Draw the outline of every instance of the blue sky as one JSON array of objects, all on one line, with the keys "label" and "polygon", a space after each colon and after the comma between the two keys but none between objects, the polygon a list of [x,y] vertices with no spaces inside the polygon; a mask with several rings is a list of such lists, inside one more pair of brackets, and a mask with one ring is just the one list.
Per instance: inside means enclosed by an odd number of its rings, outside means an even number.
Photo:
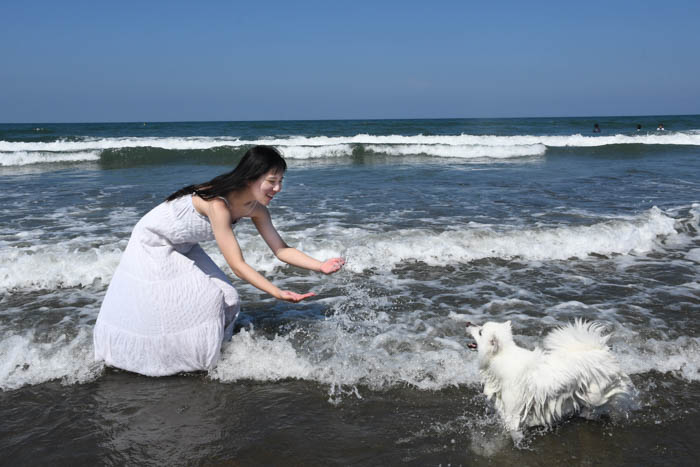
[{"label": "blue sky", "polygon": [[700,106],[700,1],[519,2],[413,1],[259,1],[251,2],[136,2],[64,1],[2,2],[0,16],[0,122],[56,122],[412,118],[699,114]]}]

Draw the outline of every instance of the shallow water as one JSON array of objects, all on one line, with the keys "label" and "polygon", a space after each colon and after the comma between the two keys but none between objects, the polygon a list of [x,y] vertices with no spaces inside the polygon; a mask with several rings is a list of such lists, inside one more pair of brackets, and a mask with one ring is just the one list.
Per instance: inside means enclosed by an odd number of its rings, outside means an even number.
[{"label": "shallow water", "polygon": [[[519,463],[529,464],[692,464],[700,452],[696,441],[700,372],[700,235],[700,117],[664,117],[666,133],[632,131],[639,120],[649,129],[657,119],[599,119],[604,134],[591,137],[592,119],[435,120],[427,121],[192,123],[69,125],[0,125],[0,187],[6,199],[0,210],[0,413],[0,452],[15,465],[56,462],[122,464],[461,465]],[[349,260],[343,271],[330,277],[291,268],[275,260],[248,221],[235,228],[247,261],[277,284],[292,290],[317,292],[318,298],[297,304],[277,302],[234,279],[244,304],[237,334],[223,348],[219,365],[209,373],[153,379],[105,368],[92,358],[92,328],[107,286],[136,220],[172,191],[226,171],[252,143],[273,142],[284,151],[290,166],[283,191],[271,205],[272,218],[285,240],[317,258],[341,255]],[[481,394],[475,356],[468,349],[464,323],[511,319],[517,343],[533,349],[548,331],[577,317],[600,321],[612,332],[611,349],[636,385],[638,408],[614,410],[608,419],[573,419],[549,431],[531,430],[521,445],[514,445]],[[213,243],[202,245],[225,271],[229,271]]]},{"label": "shallow water", "polygon": [[[549,431],[533,430],[518,447],[502,432],[494,414],[474,387],[454,387],[426,393],[404,386],[384,391],[358,390],[362,398],[351,397],[338,404],[329,403],[326,388],[314,382],[286,380],[273,383],[243,382],[227,384],[209,380],[203,374],[154,379],[109,370],[97,380],[86,384],[65,386],[57,383],[46,383],[21,390],[0,393],[7,421],[0,429],[6,465],[54,464],[159,465],[562,465],[692,465],[698,453],[695,434],[700,427],[696,411],[678,411],[679,407],[698,407],[698,383],[685,385],[673,377],[654,373],[633,380],[639,388],[663,387],[663,398],[642,398],[642,407],[628,419],[570,420]],[[33,419],[32,426],[18,420]]]}]

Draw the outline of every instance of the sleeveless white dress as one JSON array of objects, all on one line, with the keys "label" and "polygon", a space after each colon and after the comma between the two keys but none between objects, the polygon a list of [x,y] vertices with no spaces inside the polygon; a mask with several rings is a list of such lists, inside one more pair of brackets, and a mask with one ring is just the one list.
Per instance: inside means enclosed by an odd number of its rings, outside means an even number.
[{"label": "sleeveless white dress", "polygon": [[240,309],[239,295],[226,276],[197,243],[214,239],[212,228],[207,217],[200,214],[194,208],[190,194],[169,202],[163,202],[145,215],[136,225],[105,295],[94,329],[93,337],[96,361],[104,361],[107,365],[149,376],[164,376],[189,371],[209,370],[218,362],[222,340],[231,338],[234,322]]}]

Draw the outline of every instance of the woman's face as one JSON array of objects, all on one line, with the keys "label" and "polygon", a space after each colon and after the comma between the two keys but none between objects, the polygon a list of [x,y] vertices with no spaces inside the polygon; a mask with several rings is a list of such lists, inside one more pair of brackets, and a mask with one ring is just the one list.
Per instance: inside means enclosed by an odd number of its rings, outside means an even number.
[{"label": "woman's face", "polygon": [[252,183],[251,188],[256,201],[266,206],[268,206],[276,194],[281,191],[284,174],[284,172],[278,171],[270,171]]}]

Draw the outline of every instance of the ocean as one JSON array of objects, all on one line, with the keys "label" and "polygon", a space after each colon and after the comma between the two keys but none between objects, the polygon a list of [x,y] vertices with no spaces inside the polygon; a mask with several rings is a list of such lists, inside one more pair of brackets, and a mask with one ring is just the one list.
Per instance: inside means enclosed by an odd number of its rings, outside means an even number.
[{"label": "ocean", "polygon": [[[0,421],[0,465],[175,465],[694,465],[700,453],[700,116],[568,118],[51,124],[0,124]],[[235,337],[224,345],[219,363],[211,372],[152,378],[104,367],[93,360],[92,331],[105,291],[137,220],[175,190],[230,170],[250,146],[272,144],[284,154],[289,166],[283,190],[270,206],[274,224],[288,243],[317,258],[346,257],[346,268],[330,277],[288,266],[275,259],[248,219],[234,229],[248,263],[280,287],[318,295],[298,304],[277,301],[235,278],[213,242],[201,245],[233,280],[243,303]],[[634,403],[594,419],[572,418],[551,429],[532,429],[515,445],[481,392],[475,354],[467,348],[466,322],[511,321],[517,343],[533,349],[550,330],[579,318],[600,321],[612,335],[609,346],[635,385]]]}]

